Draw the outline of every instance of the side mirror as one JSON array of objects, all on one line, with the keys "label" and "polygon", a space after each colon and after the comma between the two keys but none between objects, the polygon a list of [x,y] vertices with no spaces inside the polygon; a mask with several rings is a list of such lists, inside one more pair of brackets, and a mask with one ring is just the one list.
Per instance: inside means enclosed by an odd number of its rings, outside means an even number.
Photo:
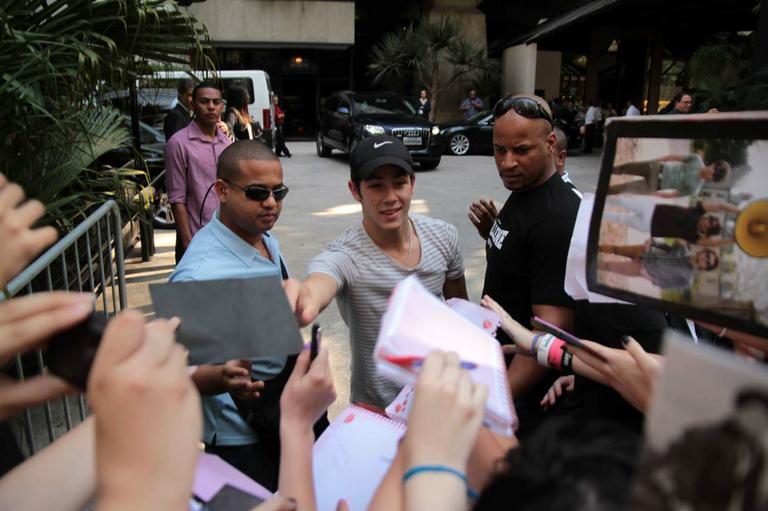
[{"label": "side mirror", "polygon": [[342,106],[338,108],[337,113],[338,113],[342,115],[350,115],[350,111],[348,107],[344,106]]}]

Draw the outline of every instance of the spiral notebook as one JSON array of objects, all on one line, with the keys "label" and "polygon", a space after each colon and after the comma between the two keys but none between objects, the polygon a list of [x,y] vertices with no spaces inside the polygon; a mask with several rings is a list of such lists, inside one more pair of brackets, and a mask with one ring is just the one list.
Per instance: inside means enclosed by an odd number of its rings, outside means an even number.
[{"label": "spiral notebook", "polygon": [[346,499],[351,511],[366,510],[374,494],[395,456],[399,440],[405,433],[405,424],[358,406],[350,405],[336,418],[315,443],[313,450],[313,470],[316,499],[319,511],[335,511],[337,503],[340,499]]},{"label": "spiral notebook", "polygon": [[484,423],[498,433],[510,435],[517,425],[517,419],[510,394],[502,350],[497,340],[427,291],[414,275],[400,282],[393,291],[387,312],[383,316],[374,356],[379,374],[398,383],[412,386],[418,377],[418,369],[406,367],[389,362],[387,357],[424,357],[434,350],[455,352],[462,361],[476,364],[476,368],[468,372],[475,383],[485,384],[489,390]]},{"label": "spiral notebook", "polygon": [[443,302],[450,308],[495,338],[497,329],[501,326],[501,319],[498,314],[491,310],[464,299],[458,298],[451,298]]}]

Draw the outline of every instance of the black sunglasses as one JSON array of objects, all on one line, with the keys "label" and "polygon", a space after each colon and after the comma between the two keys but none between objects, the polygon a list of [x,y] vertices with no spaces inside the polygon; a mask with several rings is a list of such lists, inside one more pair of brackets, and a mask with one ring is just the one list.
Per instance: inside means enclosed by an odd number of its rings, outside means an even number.
[{"label": "black sunglasses", "polygon": [[288,194],[289,188],[283,185],[273,189],[255,185],[244,187],[225,178],[220,178],[229,184],[241,189],[244,193],[247,199],[255,201],[266,201],[272,194],[277,202],[282,201],[286,196]]},{"label": "black sunglasses", "polygon": [[512,109],[518,114],[529,119],[544,119],[553,127],[553,121],[551,116],[542,106],[539,102],[531,98],[525,97],[510,97],[503,98],[497,102],[493,109],[493,115],[496,120]]}]

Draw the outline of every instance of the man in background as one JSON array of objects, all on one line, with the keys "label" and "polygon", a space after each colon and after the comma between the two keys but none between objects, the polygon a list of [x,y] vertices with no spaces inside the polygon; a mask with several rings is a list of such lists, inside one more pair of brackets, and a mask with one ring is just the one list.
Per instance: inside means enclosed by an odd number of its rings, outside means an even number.
[{"label": "man in background", "polygon": [[421,90],[418,102],[419,103],[417,113],[420,117],[429,118],[429,114],[431,110],[431,102],[427,94],[427,90]]},{"label": "man in background", "polygon": [[468,91],[468,97],[464,99],[460,106],[460,109],[463,113],[465,120],[473,116],[479,112],[484,108],[483,100],[477,97],[475,88]]},{"label": "man in background", "polygon": [[177,132],[188,125],[192,119],[192,95],[195,85],[194,81],[190,79],[183,79],[178,82],[177,89],[177,98],[176,105],[167,114],[164,121],[164,131],[166,142]]},{"label": "man in background", "polygon": [[672,109],[666,112],[667,115],[671,115],[688,114],[692,111],[693,99],[691,94],[683,92],[680,92],[672,99],[673,105]]},{"label": "man in background", "polygon": [[627,109],[625,115],[625,116],[629,117],[634,116],[640,116],[641,112],[635,104],[637,102],[636,101],[632,99],[627,102]]},{"label": "man in background", "polygon": [[204,82],[195,87],[192,94],[193,102],[194,120],[175,134],[167,143],[165,151],[166,175],[166,184],[168,196],[176,223],[177,236],[176,243],[176,262],[178,263],[193,237],[211,218],[218,205],[218,199],[215,193],[209,193],[216,180],[216,172],[218,157],[232,142],[219,126],[223,105],[221,90],[213,83]]},{"label": "man in background", "polygon": [[276,127],[275,138],[275,153],[278,157],[281,156],[291,157],[292,156],[285,144],[284,134],[283,130],[285,119],[285,115],[278,103],[280,98],[276,95],[273,95],[272,100],[274,106]]}]

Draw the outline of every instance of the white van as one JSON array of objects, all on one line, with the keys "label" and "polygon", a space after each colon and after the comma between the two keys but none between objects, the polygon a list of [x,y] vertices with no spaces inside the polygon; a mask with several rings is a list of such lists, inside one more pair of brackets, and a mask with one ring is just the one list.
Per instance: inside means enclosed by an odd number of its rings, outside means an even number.
[{"label": "white van", "polygon": [[[274,139],[275,124],[274,113],[274,108],[272,104],[272,92],[269,75],[264,70],[221,70],[216,72],[206,71],[192,71],[193,78],[199,81],[209,80],[220,83],[224,92],[232,85],[237,84],[243,85],[249,91],[250,101],[248,107],[249,113],[254,122],[258,122],[264,131],[266,143],[271,146]],[[140,80],[139,88],[146,87],[176,89],[178,80],[191,77],[188,73],[183,71],[159,71],[150,77],[145,77]]]}]

